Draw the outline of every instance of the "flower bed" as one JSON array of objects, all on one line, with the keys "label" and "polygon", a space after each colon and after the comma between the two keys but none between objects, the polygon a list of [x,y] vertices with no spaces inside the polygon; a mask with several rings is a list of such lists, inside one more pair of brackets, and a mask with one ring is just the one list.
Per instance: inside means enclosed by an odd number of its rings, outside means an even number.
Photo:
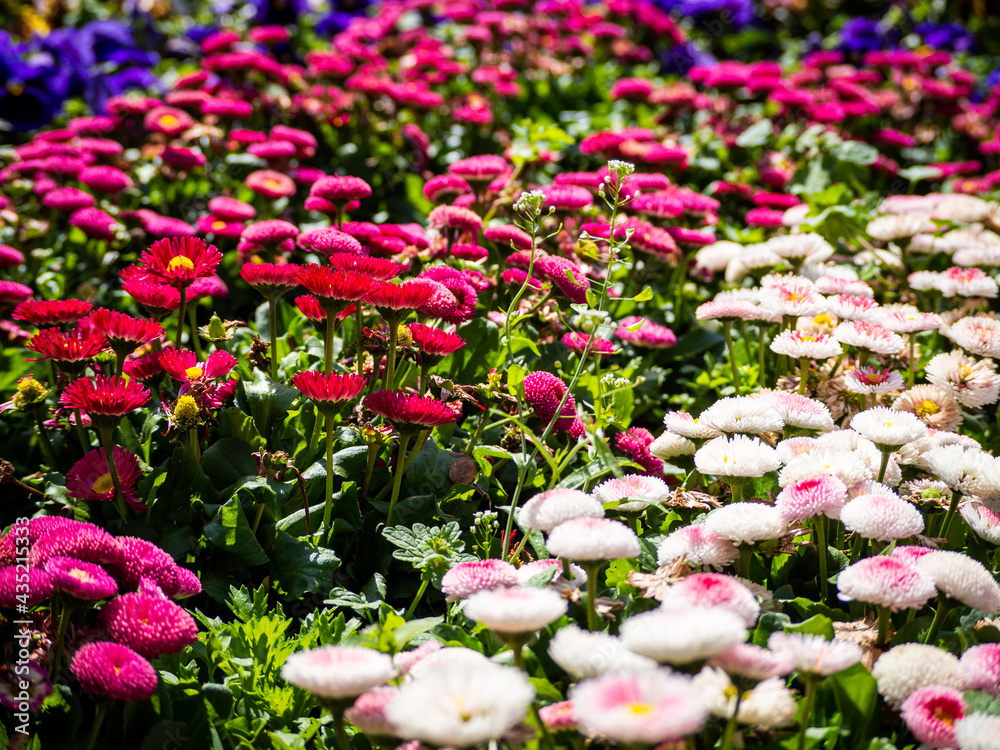
[{"label": "flower bed", "polygon": [[[0,686],[12,747],[476,747],[916,747],[996,748],[1000,730],[1000,467],[997,460],[1000,338],[995,271],[1000,265],[1000,89],[990,73],[990,18],[947,26],[925,8],[913,18],[810,17],[792,4],[546,1],[490,3],[401,1],[371,7],[368,14],[274,19],[267,3],[249,28],[239,12],[154,54],[123,26],[97,21],[9,47],[0,114],[13,125],[0,164],[0,309],[4,523],[0,549],[0,623],[7,637]],[[76,35],[94,41],[95,58],[64,86],[45,88],[47,51]],[[184,20],[161,18],[151,28],[180,33]]]}]

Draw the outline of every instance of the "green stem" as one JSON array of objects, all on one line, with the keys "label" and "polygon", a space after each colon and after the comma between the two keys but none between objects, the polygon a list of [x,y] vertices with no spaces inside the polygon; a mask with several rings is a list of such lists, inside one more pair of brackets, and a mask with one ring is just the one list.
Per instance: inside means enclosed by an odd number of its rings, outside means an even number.
[{"label": "green stem", "polygon": [[916,333],[912,331],[909,335],[909,346],[908,381],[908,388],[913,389],[915,385],[915,362],[914,358]]},{"label": "green stem", "polygon": [[753,551],[750,545],[745,544],[741,544],[738,546],[739,556],[739,571],[741,576],[745,578],[750,578],[750,567],[753,555]]},{"label": "green stem", "polygon": [[729,482],[732,495],[732,502],[743,502],[745,481],[741,478],[732,478]]},{"label": "green stem", "polygon": [[393,390],[394,386],[396,355],[396,351],[398,340],[398,321],[394,316],[391,321],[387,321],[389,324],[389,337],[387,357],[387,366],[384,387],[387,390]]},{"label": "green stem", "polygon": [[429,582],[428,578],[423,578],[416,594],[405,614],[405,619],[410,619],[415,612],[418,605],[428,586]]},{"label": "green stem", "polygon": [[363,503],[366,500],[371,478],[378,456],[380,446],[372,442],[368,447],[366,468],[359,496],[359,502]]},{"label": "green stem", "polygon": [[878,606],[878,634],[876,644],[876,648],[884,648],[887,643],[888,629],[890,618],[890,614],[888,608],[883,606]]},{"label": "green stem", "polygon": [[343,709],[334,711],[334,722],[339,750],[351,750],[350,740],[346,731]]},{"label": "green stem", "polygon": [[816,546],[819,557],[819,561],[821,601],[826,602],[828,598],[828,559],[827,536],[827,520],[825,516],[821,514],[813,517],[814,531],[814,542]]},{"label": "green stem", "polygon": [[188,431],[192,451],[197,461],[200,463],[201,459],[201,451],[196,427],[191,427]]},{"label": "green stem", "polygon": [[722,743],[721,750],[732,750],[733,746],[733,739],[737,724],[737,719],[739,710],[743,695],[742,691],[738,691],[732,714],[727,722],[722,739]]},{"label": "green stem", "polygon": [[731,333],[732,322],[726,319],[723,323],[724,333],[728,350],[735,393],[739,396],[741,391],[740,386],[738,367],[735,354],[735,350]]},{"label": "green stem", "polygon": [[69,605],[60,597],[62,608],[58,622],[56,639],[54,647],[53,662],[53,669],[52,674],[55,680],[60,675],[63,650],[66,632],[73,608]]},{"label": "green stem", "polygon": [[277,300],[269,297],[268,299],[269,317],[269,330],[271,362],[270,373],[272,382],[277,382],[278,357],[277,348]]},{"label": "green stem", "polygon": [[199,361],[204,361],[205,358],[203,354],[202,337],[198,334],[197,319],[197,304],[188,304],[188,316],[190,336],[191,341]]},{"label": "green stem", "polygon": [[758,381],[761,387],[765,387],[767,382],[765,369],[766,353],[768,349],[765,345],[765,336],[766,328],[762,323],[758,328],[759,335],[758,348],[758,364],[759,370]]},{"label": "green stem", "polygon": [[262,518],[265,507],[265,503],[258,503],[254,520],[251,529],[252,529],[252,533],[255,537]]},{"label": "green stem", "polygon": [[31,407],[32,413],[35,421],[39,437],[39,442],[41,450],[46,461],[50,468],[55,468],[57,464],[54,449],[47,430],[44,425],[41,409],[38,405]]},{"label": "green stem", "polygon": [[79,408],[75,408],[75,427],[79,441],[84,452],[89,452],[91,448],[90,442],[86,434],[82,419],[82,410]]},{"label": "green stem", "polygon": [[805,392],[808,379],[810,362],[809,358],[800,358],[800,382],[798,388],[798,394],[803,395]]},{"label": "green stem", "polygon": [[96,705],[94,720],[84,748],[86,750],[91,750],[95,745],[98,734],[104,720],[107,706],[107,702],[103,699],[99,699]]},{"label": "green stem", "polygon": [[[361,301],[356,301],[355,320],[356,351],[355,362],[357,375],[363,374],[364,362],[362,341],[363,319],[362,305]],[[378,376],[376,371],[375,376]]]},{"label": "green stem", "polygon": [[336,316],[332,310],[327,310],[327,321],[324,339],[324,354],[325,358],[324,363],[324,373],[332,373],[333,355],[333,343],[336,324]]},{"label": "green stem", "polygon": [[392,492],[386,524],[388,526],[392,526],[393,512],[399,497],[402,477],[405,472],[405,467],[406,449],[409,443],[411,437],[411,433],[401,433],[399,440],[398,451],[396,465],[393,478]]},{"label": "green stem", "polygon": [[[737,324],[743,344],[745,356],[748,366],[754,361],[748,336],[746,322],[741,319],[737,320]],[[763,384],[762,373],[758,373],[758,385],[761,386]]]},{"label": "green stem", "polygon": [[946,595],[942,592],[938,594],[935,614],[929,629],[924,639],[923,643],[933,645],[944,620],[952,607]]},{"label": "green stem", "polygon": [[942,523],[941,530],[939,534],[940,537],[947,538],[959,501],[959,492],[953,491],[948,509]]},{"label": "green stem", "polygon": [[834,364],[834,365],[826,379],[828,380],[832,380],[838,371],[841,364],[845,357],[846,352],[842,352],[838,357]]},{"label": "green stem", "polygon": [[597,593],[597,577],[601,564],[600,562],[588,562],[580,561],[581,566],[585,569],[588,577],[587,584],[587,616],[588,630],[592,632],[598,632],[600,628],[596,605]]},{"label": "green stem", "polygon": [[128,522],[128,517],[122,489],[120,477],[114,462],[113,443],[112,438],[113,428],[105,428],[100,430],[100,435],[102,446],[104,450],[106,461],[111,478],[115,493],[115,506],[122,518],[123,522]]},{"label": "green stem", "polygon": [[880,466],[876,481],[882,484],[890,456],[890,452],[883,450],[882,453]]},{"label": "green stem", "polygon": [[124,365],[127,355],[124,351],[116,351],[116,358],[115,377],[122,377]]},{"label": "green stem", "polygon": [[333,448],[333,414],[328,412],[325,416],[325,427],[326,431],[325,442],[326,477],[325,486],[325,496],[322,534],[325,534],[328,541],[332,538],[331,521],[332,512],[333,478],[332,464]]},{"label": "green stem", "polygon": [[812,709],[815,697],[816,679],[814,675],[810,674],[802,676],[806,686],[803,712],[797,745],[797,750],[804,750],[805,746],[806,730],[811,724]]},{"label": "green stem", "polygon": [[178,286],[180,297],[180,304],[178,310],[177,328],[175,338],[175,346],[180,350],[182,343],[184,323],[187,302],[186,293],[186,285],[180,283]]}]

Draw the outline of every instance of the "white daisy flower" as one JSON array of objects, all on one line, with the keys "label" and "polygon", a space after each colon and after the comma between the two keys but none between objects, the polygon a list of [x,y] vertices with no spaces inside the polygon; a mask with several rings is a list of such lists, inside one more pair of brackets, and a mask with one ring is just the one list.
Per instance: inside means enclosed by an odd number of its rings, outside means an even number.
[{"label": "white daisy flower", "polygon": [[697,448],[696,444],[687,438],[667,430],[657,437],[649,447],[650,454],[656,457],[666,461],[685,456],[693,456]]},{"label": "white daisy flower", "polygon": [[496,633],[521,635],[535,632],[546,627],[567,612],[567,602],[560,594],[548,588],[541,588],[517,586],[483,591],[475,594],[468,599],[463,611],[466,616],[483,624]]},{"label": "white daisy flower", "polygon": [[405,683],[385,708],[385,716],[403,739],[414,739],[434,746],[463,748],[498,739],[527,716],[528,708],[536,693],[521,670],[487,663],[455,663],[429,670],[419,677]]},{"label": "white daisy flower", "polygon": [[983,316],[971,316],[960,319],[949,327],[945,332],[947,336],[959,346],[971,354],[987,357],[996,358],[1000,357],[1000,320]]},{"label": "white daisy flower", "polygon": [[877,323],[859,320],[840,323],[833,331],[833,338],[842,343],[860,349],[884,355],[896,355],[905,348],[905,341],[887,328]]},{"label": "white daisy flower", "polygon": [[604,509],[600,502],[591,495],[577,490],[556,488],[541,493],[533,497],[523,506],[518,515],[518,523],[522,528],[549,531],[563,522],[580,517],[600,518],[604,516]]},{"label": "white daisy flower", "polygon": [[981,563],[965,554],[955,551],[940,550],[922,556],[915,564],[918,570],[933,580],[938,590],[961,603],[995,617],[1000,611],[1000,587],[992,575]]},{"label": "white daisy flower", "polygon": [[663,420],[665,427],[674,434],[693,440],[705,440],[721,436],[721,431],[717,429],[686,412],[675,411],[666,413]]},{"label": "white daisy flower", "polygon": [[336,700],[354,698],[386,682],[395,676],[395,668],[391,657],[369,648],[348,646],[327,646],[295,653],[289,656],[281,671],[282,677],[291,684],[306,690],[321,698]]},{"label": "white daisy flower", "polygon": [[907,643],[892,647],[880,656],[872,669],[872,675],[876,678],[878,691],[893,710],[899,710],[906,698],[919,688],[931,685],[943,685],[962,688],[963,683],[960,673],[960,662],[955,656],[944,650],[932,645]]},{"label": "white daisy flower", "polygon": [[712,714],[726,720],[731,719],[735,711],[737,723],[753,726],[774,727],[788,726],[793,722],[798,706],[791,690],[787,688],[783,680],[777,677],[766,679],[741,695],[724,670],[706,666],[693,679],[693,683]]},{"label": "white daisy flower", "polygon": [[875,407],[855,415],[850,422],[851,428],[872,442],[882,451],[894,450],[907,443],[917,440],[926,435],[927,426],[914,414],[885,407]]},{"label": "white daisy flower", "polygon": [[709,441],[694,454],[695,465],[700,473],[721,477],[759,477],[780,467],[780,463],[773,448],[763,443],[758,439],[738,434],[728,438],[722,436]]},{"label": "white daisy flower", "polygon": [[734,433],[751,435],[780,430],[784,425],[780,416],[765,399],[750,397],[727,397],[718,401],[703,411],[698,419],[723,433]]},{"label": "white daisy flower", "polygon": [[683,526],[670,533],[660,544],[657,551],[658,565],[665,566],[678,559],[719,570],[738,559],[738,550],[729,539],[708,531],[702,523],[687,526]]},{"label": "white daisy flower", "polygon": [[582,517],[570,520],[555,527],[549,534],[546,545],[550,555],[568,560],[588,562],[605,561],[637,557],[640,552],[640,544],[634,531],[624,524],[610,519]]},{"label": "white daisy flower", "polygon": [[716,607],[679,605],[675,607],[662,606],[658,609],[635,615],[625,620],[620,627],[620,638],[627,648],[662,664],[681,665],[704,660],[745,640],[747,632],[743,618],[728,609]]},{"label": "white daisy flower", "polygon": [[769,348],[777,354],[785,355],[797,359],[823,360],[840,355],[842,348],[839,342],[828,334],[786,330],[781,332],[771,341]]},{"label": "white daisy flower", "polygon": [[912,537],[922,532],[924,528],[924,519],[918,510],[911,504],[896,497],[872,494],[858,496],[844,505],[840,513],[840,519],[847,530],[857,533],[865,539],[873,539],[884,542]]},{"label": "white daisy flower", "polygon": [[736,544],[749,544],[778,538],[785,530],[787,524],[777,509],[772,506],[749,502],[736,502],[712,511],[706,518],[704,525],[707,531],[728,539]]},{"label": "white daisy flower", "polygon": [[657,662],[628,649],[619,638],[604,632],[590,632],[582,629],[575,625],[570,625],[560,629],[549,643],[548,653],[552,660],[572,677],[577,680],[597,677],[609,673],[638,671],[657,668]]},{"label": "white daisy flower", "polygon": [[837,673],[859,662],[862,656],[861,650],[857,645],[844,641],[828,641],[821,636],[796,633],[787,633],[779,631],[774,633],[769,637],[768,646],[771,650],[787,656],[791,661],[796,671],[821,676],[825,676]]}]

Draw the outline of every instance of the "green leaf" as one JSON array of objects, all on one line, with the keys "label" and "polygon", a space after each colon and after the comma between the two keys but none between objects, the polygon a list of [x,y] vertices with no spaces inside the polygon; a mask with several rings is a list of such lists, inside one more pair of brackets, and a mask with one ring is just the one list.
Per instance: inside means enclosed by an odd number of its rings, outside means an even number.
[{"label": "green leaf", "polygon": [[205,526],[203,532],[206,538],[213,544],[243,560],[248,565],[264,565],[270,561],[251,529],[238,498],[233,497],[220,507],[210,523]]},{"label": "green leaf", "polygon": [[301,395],[299,391],[273,382],[265,375],[258,371],[254,371],[251,380],[240,380],[239,393],[241,397],[240,408],[251,415],[258,433],[266,439],[270,437],[274,425],[280,420],[284,419],[290,406]]},{"label": "green leaf", "polygon": [[925,179],[938,179],[942,175],[939,169],[932,167],[920,165],[914,166],[899,170],[897,175],[911,182],[916,182]]},{"label": "green leaf", "polygon": [[827,640],[833,640],[834,636],[833,621],[828,617],[824,615],[816,615],[803,622],[792,625],[784,626],[784,632],[814,635],[819,635],[823,637]]},{"label": "green leaf", "polygon": [[252,457],[253,447],[244,441],[232,438],[221,438],[204,451],[202,458],[202,468],[214,487],[220,491],[234,484],[244,477],[257,475],[257,461]]},{"label": "green leaf", "polygon": [[742,148],[749,148],[763,146],[771,138],[773,130],[773,126],[770,119],[764,119],[750,126],[739,135],[736,140],[736,144]]},{"label": "green leaf", "polygon": [[825,683],[824,687],[832,691],[843,720],[843,725],[851,727],[851,736],[861,739],[858,744],[863,746],[869,723],[876,714],[879,701],[876,680],[865,666],[859,663],[830,677]]},{"label": "green leaf", "polygon": [[644,302],[653,299],[653,291],[651,287],[647,285],[634,297],[633,296],[633,301],[638,302]]},{"label": "green leaf", "polygon": [[271,557],[273,561],[269,569],[273,580],[281,586],[288,598],[297,599],[308,593],[323,592],[329,591],[333,585],[333,576],[341,561],[333,551],[301,541],[282,531],[277,531],[269,548]]}]

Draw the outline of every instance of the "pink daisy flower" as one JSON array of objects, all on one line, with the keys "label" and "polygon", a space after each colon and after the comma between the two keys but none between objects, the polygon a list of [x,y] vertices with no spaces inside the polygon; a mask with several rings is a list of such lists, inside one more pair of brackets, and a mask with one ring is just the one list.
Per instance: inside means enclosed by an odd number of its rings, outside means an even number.
[{"label": "pink daisy flower", "polygon": [[155,692],[158,680],[157,672],[148,661],[128,647],[117,643],[99,642],[85,644],[74,655],[71,669],[85,692],[91,695],[129,702],[149,699]]},{"label": "pink daisy flower", "polygon": [[143,656],[152,659],[164,654],[178,653],[197,639],[197,626],[193,618],[181,607],[161,594],[136,592],[120,595],[104,606],[99,613],[99,623],[114,640],[131,648]]},{"label": "pink daisy flower", "polygon": [[452,567],[441,579],[441,591],[446,594],[448,602],[464,599],[480,591],[518,585],[517,569],[511,564],[499,559],[486,559],[460,563]]},{"label": "pink daisy flower", "polygon": [[[85,502],[115,502],[115,492],[104,449],[91,450],[72,466],[67,475],[66,488],[69,495]],[[141,474],[137,457],[129,451],[119,446],[113,446],[113,460],[120,479],[122,492],[126,502],[135,510],[145,510],[146,506],[138,499],[136,484]]]},{"label": "pink daisy flower", "polygon": [[950,686],[926,686],[914,691],[904,702],[901,709],[901,717],[917,740],[933,748],[957,748],[954,723],[965,716],[967,708],[964,702],[962,691]]}]

